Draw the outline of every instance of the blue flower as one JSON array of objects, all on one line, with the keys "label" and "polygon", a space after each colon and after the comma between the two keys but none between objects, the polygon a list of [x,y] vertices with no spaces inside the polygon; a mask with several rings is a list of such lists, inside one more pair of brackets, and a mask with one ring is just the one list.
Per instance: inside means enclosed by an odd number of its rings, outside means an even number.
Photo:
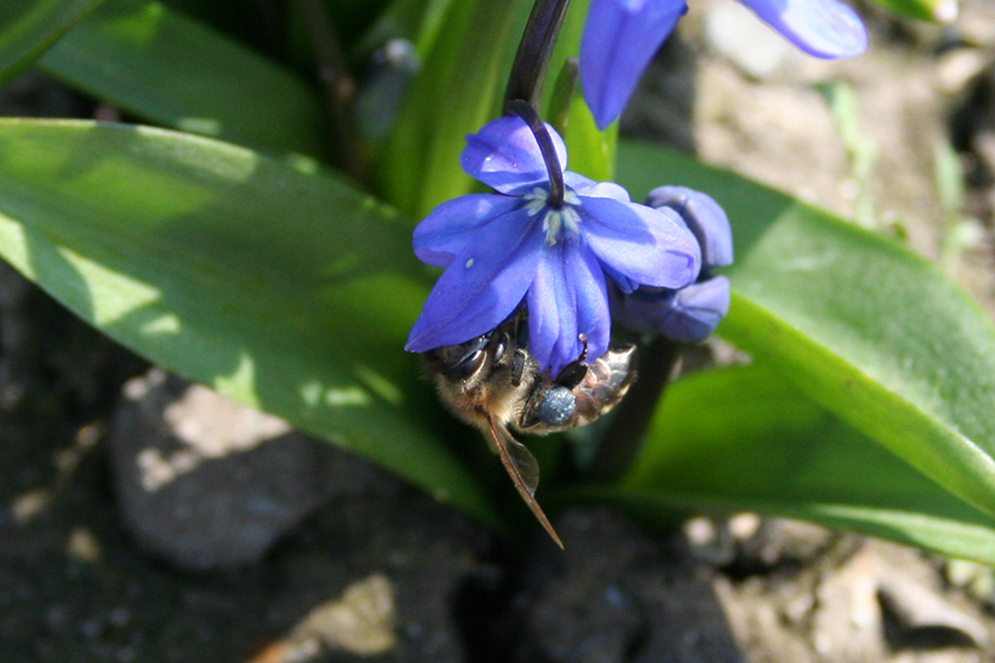
[{"label": "blue flower", "polygon": [[[684,0],[592,0],[587,18],[581,46],[580,69],[585,97],[599,127],[603,130],[620,115],[648,64],[688,8]],[[863,23],[855,12],[837,0],[740,0],[762,19],[804,51],[814,56],[828,59],[854,56],[863,52],[867,44],[867,35]]]},{"label": "blue flower", "polygon": [[611,292],[611,305],[614,318],[636,332],[659,334],[676,341],[693,342],[702,340],[712,333],[728,312],[731,298],[729,280],[723,276],[710,274],[713,268],[729,265],[733,262],[732,233],[726,214],[712,198],[703,193],[682,187],[668,186],[656,189],[650,193],[646,204],[652,207],[676,212],[699,242],[702,254],[702,270],[696,282],[680,289],[670,289],[641,287],[629,290],[617,285]]},{"label": "blue flower", "polygon": [[[463,170],[500,193],[466,195],[441,204],[414,230],[415,255],[428,264],[447,268],[436,284],[410,334],[406,349],[415,353],[462,343],[496,328],[525,302],[527,306],[531,354],[554,376],[586,350],[589,360],[599,357],[608,349],[611,328],[606,273],[630,283],[674,290],[695,281],[702,260],[698,242],[676,212],[632,203],[626,190],[613,183],[598,183],[566,170],[564,204],[557,209],[549,204],[549,175],[537,142],[527,124],[516,115],[496,119],[468,138],[461,160]],[[547,125],[560,165],[565,172],[567,157],[565,146],[559,135]]]}]

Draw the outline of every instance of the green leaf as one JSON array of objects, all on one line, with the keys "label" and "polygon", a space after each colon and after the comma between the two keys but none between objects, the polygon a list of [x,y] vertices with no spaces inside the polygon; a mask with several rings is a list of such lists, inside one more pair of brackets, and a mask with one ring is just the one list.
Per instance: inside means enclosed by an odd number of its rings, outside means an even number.
[{"label": "green leaf", "polygon": [[961,499],[991,516],[995,509],[995,328],[979,306],[929,262],[900,245],[737,176],[706,167],[688,158],[647,146],[623,145],[618,178],[638,198],[650,188],[664,183],[686,185],[712,194],[729,212],[736,242],[736,264],[727,271],[734,288],[731,312],[718,331],[732,342],[774,366],[812,398]]},{"label": "green leaf", "polygon": [[885,8],[910,18],[939,23],[952,23],[958,15],[958,0],[872,0],[876,3]]},{"label": "green leaf", "polygon": [[657,522],[676,511],[732,511],[751,510],[809,520],[826,526],[846,528],[951,555],[995,564],[995,519],[964,503],[884,449],[807,398],[803,393],[766,366],[756,365],[695,375],[672,386],[655,415],[644,451],[618,489],[600,489],[597,496],[623,504],[641,517]]},{"label": "green leaf", "polygon": [[405,339],[427,290],[422,268],[411,254],[409,226],[388,209],[329,176],[270,159],[241,147],[165,130],[77,121],[1,120],[0,125],[0,254],[90,324],[160,365],[211,386],[238,401],[267,410],[373,460],[490,524],[497,520],[472,476],[430,432],[423,413],[438,411],[432,392],[418,378],[418,358],[403,351]]},{"label": "green leaf", "polygon": [[408,215],[419,220],[440,203],[468,192],[472,186],[472,179],[461,170],[459,158],[465,144],[465,137],[499,115],[503,91],[513,51],[513,29],[527,14],[528,4],[520,1],[498,2],[491,0],[477,0],[452,3],[433,49],[408,95],[380,163],[380,186],[385,198]]},{"label": "green leaf", "polygon": [[453,0],[393,0],[359,42],[354,51],[362,54],[369,53],[391,39],[404,38],[414,43],[420,56],[425,59],[431,51]]},{"label": "green leaf", "polygon": [[4,85],[32,65],[37,58],[88,12],[104,0],[5,0],[0,6],[0,86]]},{"label": "green leaf", "polygon": [[275,152],[294,151],[314,155],[321,144],[321,108],[312,89],[295,76],[226,37],[157,3],[144,0],[115,0],[83,20],[39,61],[39,67],[49,74],[140,117],[173,128],[232,141]]}]

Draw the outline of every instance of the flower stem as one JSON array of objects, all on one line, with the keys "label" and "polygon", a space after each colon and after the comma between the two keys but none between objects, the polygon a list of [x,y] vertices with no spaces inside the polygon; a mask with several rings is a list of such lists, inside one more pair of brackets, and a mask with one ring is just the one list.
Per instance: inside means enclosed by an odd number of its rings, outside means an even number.
[{"label": "flower stem", "polygon": [[630,391],[616,409],[610,426],[607,431],[591,465],[589,476],[592,480],[609,482],[618,480],[629,468],[641,449],[648,427],[672,372],[680,356],[680,344],[658,336],[640,350],[638,378]]},{"label": "flower stem", "polygon": [[571,0],[535,0],[513,63],[505,95],[506,105],[516,99],[524,100],[535,108],[541,104],[542,90],[549,62],[569,4]]},{"label": "flower stem", "polygon": [[507,107],[508,112],[515,114],[524,120],[534,135],[539,146],[548,172],[550,192],[547,204],[554,209],[562,208],[564,199],[565,189],[563,172],[550,135],[546,126],[533,106],[529,103],[521,99],[513,99],[508,102]]}]

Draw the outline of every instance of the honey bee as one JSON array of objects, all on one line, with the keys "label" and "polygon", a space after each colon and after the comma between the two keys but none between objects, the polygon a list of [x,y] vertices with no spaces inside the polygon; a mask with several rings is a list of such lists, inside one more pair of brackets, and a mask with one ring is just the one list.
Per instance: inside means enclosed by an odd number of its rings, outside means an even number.
[{"label": "honey bee", "polygon": [[539,480],[538,462],[525,446],[513,437],[508,426],[518,432],[546,434],[588,424],[611,410],[625,395],[635,378],[635,346],[630,345],[611,349],[601,357],[587,364],[585,354],[564,369],[555,380],[541,371],[538,361],[529,353],[526,321],[519,314],[489,332],[462,344],[442,347],[425,353],[426,367],[432,375],[441,399],[458,418],[480,429],[504,467],[521,497],[543,527],[562,549],[563,544],[534,497]]}]

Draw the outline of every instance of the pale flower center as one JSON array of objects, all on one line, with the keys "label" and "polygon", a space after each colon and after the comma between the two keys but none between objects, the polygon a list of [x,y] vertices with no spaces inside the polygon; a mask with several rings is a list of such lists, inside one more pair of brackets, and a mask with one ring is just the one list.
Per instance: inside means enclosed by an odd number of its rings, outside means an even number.
[{"label": "pale flower center", "polygon": [[523,196],[527,203],[527,210],[530,216],[535,216],[541,213],[545,213],[542,227],[546,234],[546,241],[549,246],[555,245],[566,233],[573,234],[579,234],[580,215],[574,208],[580,204],[579,198],[573,190],[566,188],[564,195],[564,205],[558,209],[550,208],[547,203],[550,192],[540,187],[535,187],[532,192]]}]

